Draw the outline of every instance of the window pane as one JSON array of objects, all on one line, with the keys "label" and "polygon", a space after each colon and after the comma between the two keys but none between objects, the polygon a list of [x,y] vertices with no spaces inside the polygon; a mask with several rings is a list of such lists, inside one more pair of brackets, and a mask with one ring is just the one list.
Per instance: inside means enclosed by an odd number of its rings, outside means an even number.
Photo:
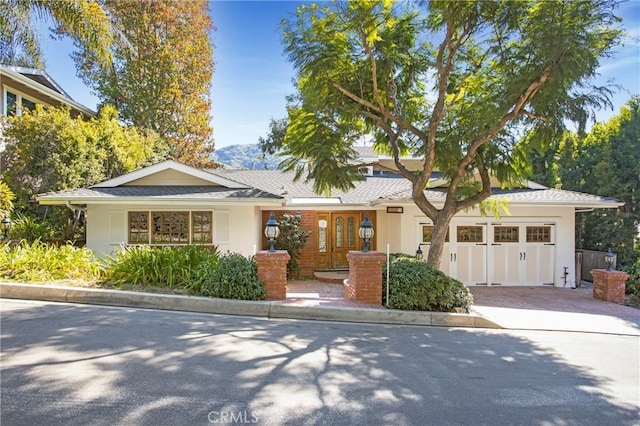
[{"label": "window pane", "polygon": [[212,212],[192,212],[192,242],[195,244],[208,244],[212,243]]},{"label": "window pane", "polygon": [[355,247],[355,220],[353,217],[349,217],[347,221],[347,241],[348,247]]},{"label": "window pane", "polygon": [[129,212],[129,233],[128,240],[130,244],[148,244],[149,242],[148,212]]},{"label": "window pane", "polygon": [[512,227],[504,226],[495,226],[494,229],[494,243],[515,243],[519,242],[519,227],[517,226]]},{"label": "window pane", "polygon": [[[432,225],[423,225],[422,228],[422,242],[426,243],[431,242],[433,234],[434,226]],[[445,242],[449,242],[449,229],[447,229],[447,233],[445,238]]]},{"label": "window pane", "polygon": [[318,251],[322,253],[327,253],[327,220],[318,220]]},{"label": "window pane", "polygon": [[551,226],[528,226],[526,229],[526,243],[533,243],[537,242],[544,243],[551,243]]},{"label": "window pane", "polygon": [[22,111],[28,110],[33,111],[35,110],[35,103],[23,97],[21,103]]},{"label": "window pane", "polygon": [[344,224],[344,221],[342,217],[338,217],[336,220],[336,247],[343,247]]},{"label": "window pane", "polygon": [[483,226],[457,226],[457,242],[474,242],[481,243],[483,240]]},{"label": "window pane", "polygon": [[186,212],[152,212],[153,229],[152,238],[152,243],[161,244],[188,244],[189,240],[188,224],[189,214]]},{"label": "window pane", "polygon": [[7,91],[6,94],[6,115],[14,115],[16,114],[17,102],[17,95],[13,93]]}]

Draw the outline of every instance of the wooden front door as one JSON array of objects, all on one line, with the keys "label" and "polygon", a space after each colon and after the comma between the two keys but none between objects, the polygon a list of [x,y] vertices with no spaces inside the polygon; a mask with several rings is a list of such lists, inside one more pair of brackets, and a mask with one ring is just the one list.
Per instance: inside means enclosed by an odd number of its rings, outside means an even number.
[{"label": "wooden front door", "polygon": [[349,212],[335,212],[331,214],[332,258],[331,269],[341,269],[348,268],[348,262],[346,257],[348,252],[361,249],[361,242],[358,234],[358,230],[361,222],[359,213]]},{"label": "wooden front door", "polygon": [[[359,227],[364,217],[364,212],[352,211],[347,211],[343,212],[316,212],[316,230],[318,237],[318,245],[316,255],[316,269],[348,269],[348,262],[346,257],[348,252],[362,249],[362,242],[358,234]],[[375,212],[369,212],[370,220],[375,224]],[[374,250],[375,246],[372,241],[371,248]]]}]

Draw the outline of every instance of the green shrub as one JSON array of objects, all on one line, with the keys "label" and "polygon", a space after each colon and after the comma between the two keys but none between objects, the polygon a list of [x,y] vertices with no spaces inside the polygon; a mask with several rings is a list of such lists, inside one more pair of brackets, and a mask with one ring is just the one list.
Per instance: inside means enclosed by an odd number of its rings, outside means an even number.
[{"label": "green shrub", "polygon": [[259,281],[257,271],[257,266],[255,262],[237,253],[229,253],[221,256],[218,261],[217,268],[210,271],[207,281],[203,283],[200,293],[205,296],[233,299],[248,300],[262,300],[266,299],[266,291],[263,283]]},{"label": "green shrub", "polygon": [[57,246],[44,243],[38,240],[31,243],[23,240],[20,244],[12,246],[5,244],[0,245],[0,277],[24,281],[45,281],[65,279],[79,279],[92,280],[101,277],[101,270],[100,263],[89,249],[75,247],[70,244]]},{"label": "green shrub", "polygon": [[12,225],[10,232],[12,239],[26,240],[28,243],[32,243],[37,240],[42,240],[44,241],[53,239],[55,234],[54,229],[48,223],[40,222],[37,218],[30,216],[19,216]]},{"label": "green shrub", "polygon": [[621,269],[628,273],[629,277],[626,283],[626,292],[629,296],[630,301],[636,306],[640,306],[640,259],[638,259],[635,264],[629,267],[623,268]]},{"label": "green shrub", "polygon": [[125,247],[113,256],[109,256],[106,261],[106,280],[118,285],[132,284],[146,286],[162,286],[186,289],[194,293],[198,293],[202,284],[209,278],[211,269],[215,269],[219,256],[217,250],[190,245],[192,246],[164,247],[136,246]]},{"label": "green shrub", "polygon": [[[449,277],[440,271],[429,266],[425,262],[406,255],[392,255],[390,261],[391,266],[389,273],[389,308],[393,309],[450,312],[457,308],[461,308],[467,311],[473,302],[472,296],[468,289],[460,282]],[[383,269],[383,302],[386,303],[386,263]]]},{"label": "green shrub", "polygon": [[300,227],[302,218],[300,214],[291,214],[285,213],[278,218],[278,224],[280,229],[280,233],[276,241],[276,247],[280,250],[286,250],[291,257],[287,264],[287,278],[291,279],[294,275],[299,276],[300,268],[298,262],[302,249],[308,244],[308,239],[310,232],[301,230]]}]

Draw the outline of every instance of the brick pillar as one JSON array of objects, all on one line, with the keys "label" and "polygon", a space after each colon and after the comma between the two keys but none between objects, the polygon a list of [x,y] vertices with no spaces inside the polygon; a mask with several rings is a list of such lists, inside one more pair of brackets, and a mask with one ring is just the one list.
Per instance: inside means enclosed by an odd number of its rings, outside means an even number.
[{"label": "brick pillar", "polygon": [[278,250],[275,252],[261,251],[255,254],[255,259],[257,264],[258,274],[258,278],[264,283],[268,300],[286,300],[286,290],[287,278],[286,267],[289,260],[290,256],[286,250]]},{"label": "brick pillar", "polygon": [[356,251],[350,251],[347,255],[347,259],[349,263],[349,278],[347,283],[345,283],[345,297],[359,303],[382,305],[382,267],[386,259],[385,254],[377,251],[364,252]]},{"label": "brick pillar", "polygon": [[593,297],[597,299],[620,304],[624,304],[625,300],[625,284],[628,277],[627,273],[619,271],[609,271],[602,269],[595,269],[590,271],[593,277]]}]

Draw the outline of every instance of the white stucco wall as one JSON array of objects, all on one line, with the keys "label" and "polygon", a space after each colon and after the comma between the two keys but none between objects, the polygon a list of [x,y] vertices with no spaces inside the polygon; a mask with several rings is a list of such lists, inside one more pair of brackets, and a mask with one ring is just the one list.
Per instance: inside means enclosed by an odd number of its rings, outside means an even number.
[{"label": "white stucco wall", "polygon": [[[89,205],[87,209],[87,247],[93,250],[96,255],[102,257],[112,253],[127,242],[128,211],[213,211],[214,221],[214,242],[221,252],[237,252],[246,255],[254,254],[254,247],[259,247],[259,236],[260,218],[259,209],[253,206],[205,206],[201,205],[189,209],[185,207],[161,205],[139,205],[131,206]],[[216,233],[216,217],[218,213],[222,219],[227,215],[229,220],[228,237],[222,241],[218,240],[222,232]]]}]

